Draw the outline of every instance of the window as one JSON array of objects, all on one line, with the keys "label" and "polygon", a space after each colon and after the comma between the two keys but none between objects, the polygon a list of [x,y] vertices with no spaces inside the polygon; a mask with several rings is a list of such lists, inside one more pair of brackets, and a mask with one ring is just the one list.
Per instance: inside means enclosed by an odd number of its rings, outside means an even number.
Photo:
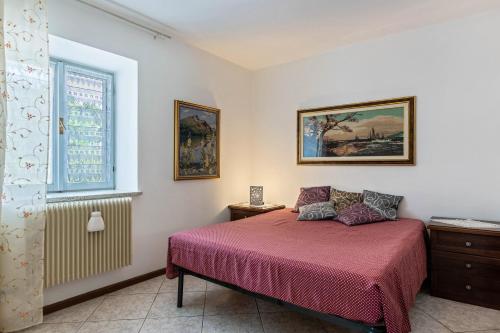
[{"label": "window", "polygon": [[52,58],[50,65],[51,93],[51,124],[50,139],[52,149],[49,154],[48,188],[49,192],[114,189],[115,185],[114,168],[114,79],[113,74],[96,69],[81,66]]}]

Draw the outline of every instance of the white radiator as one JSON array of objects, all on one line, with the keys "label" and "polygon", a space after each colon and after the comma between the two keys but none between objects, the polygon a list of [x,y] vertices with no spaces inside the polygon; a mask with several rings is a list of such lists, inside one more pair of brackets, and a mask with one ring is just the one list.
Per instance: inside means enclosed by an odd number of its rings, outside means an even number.
[{"label": "white radiator", "polygon": [[[114,198],[110,199],[52,203],[47,204],[47,213],[45,233],[45,271],[44,288],[112,270],[131,264],[131,198]],[[100,211],[104,220],[106,230],[92,233],[87,232],[87,225],[92,211]]]}]

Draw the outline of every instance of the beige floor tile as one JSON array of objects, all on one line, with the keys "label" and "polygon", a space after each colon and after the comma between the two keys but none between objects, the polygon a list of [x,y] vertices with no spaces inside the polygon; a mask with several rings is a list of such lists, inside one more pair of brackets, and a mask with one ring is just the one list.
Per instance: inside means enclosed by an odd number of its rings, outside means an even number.
[{"label": "beige floor tile", "polygon": [[259,312],[264,313],[283,312],[289,312],[290,310],[283,306],[267,301],[262,300],[260,299],[256,299]]},{"label": "beige floor tile", "polygon": [[159,290],[161,286],[164,279],[163,275],[131,286],[121,289],[108,295],[128,295],[132,294],[151,293],[156,294]]},{"label": "beige floor tile", "polygon": [[138,319],[134,320],[125,320],[107,321],[89,322],[85,322],[81,328],[77,333],[138,333],[144,320],[142,319]]},{"label": "beige floor tile", "polygon": [[[176,308],[177,292],[163,292],[156,294],[159,290],[168,291],[177,291],[177,283],[168,282],[162,277],[152,279],[124,289],[112,295],[91,300],[45,316],[44,323],[19,332],[31,333],[138,333],[142,326],[141,333],[199,333],[203,329],[203,333],[294,333],[357,333],[356,331],[344,329],[312,318],[291,312],[285,308],[269,302],[258,300],[235,291],[189,276],[186,280],[186,288],[192,290],[202,290],[194,292],[185,291],[183,308]],[[479,331],[483,333],[500,333],[500,311],[432,297],[427,294],[418,294],[415,308],[410,312],[412,333],[443,333]]]},{"label": "beige floor tile", "polygon": [[485,330],[500,330],[500,311],[481,307],[452,301],[430,296],[426,294],[419,294],[416,303],[416,307],[443,324],[454,332],[461,332]]},{"label": "beige floor tile", "polygon": [[64,309],[47,315],[43,319],[44,323],[72,323],[83,322],[88,319],[93,312],[103,301],[104,297],[99,297]]},{"label": "beige floor tile", "polygon": [[263,313],[261,314],[264,330],[267,333],[325,333],[326,331],[323,326],[321,321],[292,312],[286,312],[282,313]]},{"label": "beige floor tile", "polygon": [[429,316],[419,309],[413,308],[410,312],[410,318],[412,330],[411,333],[451,333],[451,331],[440,323]]},{"label": "beige floor tile", "polygon": [[140,332],[143,333],[200,333],[202,328],[202,316],[196,316],[194,317],[180,317],[158,318],[147,318]]},{"label": "beige floor tile", "polygon": [[[206,291],[207,285],[205,280],[200,279],[193,276],[187,275],[184,279],[184,292]],[[174,279],[165,279],[160,289],[160,293],[167,292],[177,292],[178,288],[178,278]]]},{"label": "beige floor tile", "polygon": [[22,330],[17,333],[72,333],[77,332],[81,325],[81,323],[60,323],[56,324],[56,323],[51,324],[47,323],[48,324],[42,324],[23,330]]},{"label": "beige floor tile", "polygon": [[141,319],[145,318],[156,295],[154,294],[137,294],[135,295],[122,295],[106,297],[99,307],[94,312],[89,319],[91,321],[114,320],[125,319]]},{"label": "beige floor tile", "polygon": [[207,282],[207,291],[218,290],[228,290],[229,288],[224,287],[220,285],[211,282]]},{"label": "beige floor tile", "polygon": [[214,290],[207,291],[207,294],[205,308],[205,315],[230,314],[243,314],[258,313],[256,302],[254,298],[232,290],[227,289]]},{"label": "beige floor tile", "polygon": [[203,314],[203,309],[205,301],[205,292],[184,292],[183,303],[183,308],[177,308],[177,293],[162,293],[158,294],[154,302],[148,315],[148,318],[177,317],[175,316],[199,316]]},{"label": "beige floor tile", "polygon": [[203,321],[203,329],[202,333],[263,333],[263,329],[262,324],[260,318],[258,314],[241,314],[237,315],[224,315],[208,316],[204,316]]}]

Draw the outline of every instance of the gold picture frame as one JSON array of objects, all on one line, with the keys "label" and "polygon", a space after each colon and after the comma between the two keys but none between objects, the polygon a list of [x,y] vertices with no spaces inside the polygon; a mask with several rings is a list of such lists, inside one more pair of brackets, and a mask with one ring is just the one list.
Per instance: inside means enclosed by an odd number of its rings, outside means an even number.
[{"label": "gold picture frame", "polygon": [[385,165],[389,164],[406,165],[415,165],[415,112],[416,96],[411,96],[384,100],[300,110],[297,111],[297,164],[358,164],[362,165],[371,164]]},{"label": "gold picture frame", "polygon": [[200,179],[220,178],[220,110],[215,108],[178,100],[174,100],[174,181]]}]

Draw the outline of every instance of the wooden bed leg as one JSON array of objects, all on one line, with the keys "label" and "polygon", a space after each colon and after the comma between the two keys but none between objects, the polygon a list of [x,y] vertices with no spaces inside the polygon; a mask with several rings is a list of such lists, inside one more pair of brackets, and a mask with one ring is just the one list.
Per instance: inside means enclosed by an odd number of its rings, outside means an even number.
[{"label": "wooden bed leg", "polygon": [[178,286],[177,305],[178,308],[181,308],[183,305],[183,294],[184,276],[184,271],[180,268],[179,267]]}]

